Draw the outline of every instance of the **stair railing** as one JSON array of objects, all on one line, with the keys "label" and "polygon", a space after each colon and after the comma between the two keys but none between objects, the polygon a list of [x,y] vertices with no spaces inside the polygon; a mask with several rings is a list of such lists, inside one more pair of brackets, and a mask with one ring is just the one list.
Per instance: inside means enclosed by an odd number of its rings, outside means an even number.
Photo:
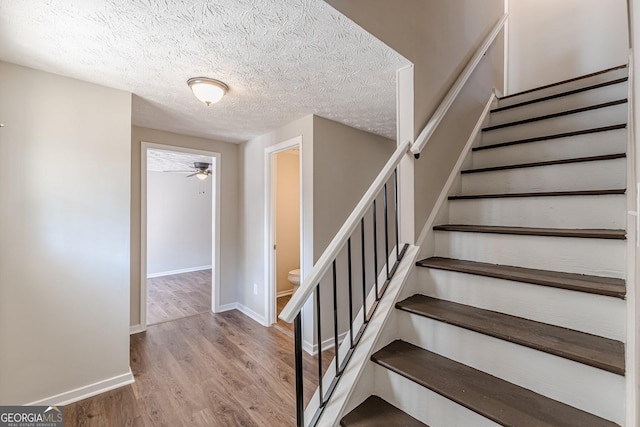
[{"label": "stair railing", "polygon": [[[314,425],[333,391],[388,284],[405,252],[407,245],[400,246],[399,238],[398,193],[398,166],[403,157],[409,152],[410,142],[406,141],[400,144],[348,218],[281,313],[279,318],[287,322],[294,322],[295,361],[296,375],[296,410],[298,427],[304,426],[304,410],[302,350],[302,325],[301,308],[315,291],[315,334],[317,342],[318,388],[319,403],[317,412],[309,425]],[[327,280],[330,269],[333,294],[333,334],[335,357],[335,377],[329,386],[323,387],[322,315],[320,282]],[[337,263],[340,254],[346,250],[347,279],[340,278],[348,287],[348,331],[350,346],[346,354],[339,354],[339,322]],[[355,312],[362,311],[362,321],[354,319],[354,299],[362,302],[362,308],[355,306]],[[355,268],[360,268],[360,283],[354,283]],[[358,244],[359,253],[354,256],[352,243]],[[380,262],[380,250],[384,250],[384,262]],[[379,284],[381,269],[384,282]],[[381,233],[383,242],[378,242]],[[383,223],[379,229],[378,221]]]},{"label": "stair railing", "polygon": [[422,131],[411,148],[411,151],[417,159],[429,140],[433,135],[442,120],[466,83],[471,76],[483,57],[491,46],[500,32],[504,27],[508,19],[508,14],[504,14],[496,24],[464,68]]},{"label": "stair railing", "polygon": [[[412,154],[417,158],[431,137],[469,78],[504,26],[508,18],[506,13],[493,28],[459,76],[415,142],[404,141],[398,145],[395,151],[301,284],[279,316],[283,321],[294,324],[294,356],[296,375],[296,418],[298,427],[316,425],[370,320],[376,309],[408,246],[399,242],[398,167],[405,155]],[[309,423],[305,423],[303,361],[302,308],[315,292],[315,337],[317,341],[318,408]],[[320,285],[327,281],[332,284],[333,320],[334,376],[328,384],[324,382],[322,318]],[[344,339],[349,339],[349,346],[345,355],[339,352],[340,342],[338,292],[343,290],[345,283],[348,294],[348,331],[343,331]],[[377,203],[382,198],[384,253],[384,263],[379,265],[378,228],[379,207]],[[337,264],[339,257],[346,258],[347,278],[341,277],[341,287],[338,286]],[[354,283],[354,265],[357,261],[360,265],[361,283]],[[353,241],[359,245],[359,259],[354,262],[353,249]],[[362,304],[355,309],[362,313],[354,317],[354,295]],[[392,216],[393,237],[389,239],[389,210]],[[393,206],[390,210],[388,186],[392,186]],[[367,257],[367,242],[373,254]],[[365,228],[365,219],[370,216],[369,226]],[[385,281],[381,285],[379,273]],[[360,288],[354,294],[354,285]],[[395,245],[389,249],[391,240]]]}]

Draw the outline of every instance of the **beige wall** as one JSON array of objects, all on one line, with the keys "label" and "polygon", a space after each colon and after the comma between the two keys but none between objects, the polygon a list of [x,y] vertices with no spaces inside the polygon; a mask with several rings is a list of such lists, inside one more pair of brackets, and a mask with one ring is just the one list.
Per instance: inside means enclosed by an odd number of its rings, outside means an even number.
[{"label": "beige wall", "polygon": [[628,47],[627,4],[626,0],[509,0],[510,21],[509,40],[509,93],[514,93],[616,66],[624,64],[628,61]]},{"label": "beige wall", "polygon": [[127,378],[129,370],[129,243],[131,97],[128,93],[6,63],[0,62],[0,117],[5,126],[0,131],[0,318],[0,405],[25,404],[117,377]]},{"label": "beige wall", "polygon": [[300,268],[300,159],[299,150],[288,150],[276,154],[276,245],[276,280],[278,293],[291,290],[293,286],[288,280],[289,271]]},{"label": "beige wall", "polygon": [[314,117],[314,185],[313,189],[314,205],[314,261],[320,257],[330,242],[395,150],[395,141],[376,135],[358,130],[336,122],[319,117]]},{"label": "beige wall", "polygon": [[[415,136],[419,134],[465,65],[504,12],[504,0],[450,0],[446,1],[430,0],[404,0],[400,2],[391,2],[383,0],[326,0],[332,5],[401,54],[414,63],[414,98]],[[415,235],[419,235],[449,174],[494,86],[500,90],[503,86],[504,71],[503,34],[501,33],[488,54],[480,63],[479,67],[465,87],[415,165]]]},{"label": "beige wall", "polygon": [[[265,280],[266,269],[265,262],[265,178],[265,149],[296,137],[302,137],[301,158],[303,201],[302,247],[303,267],[308,270],[312,267],[313,241],[313,200],[311,195],[313,190],[313,116],[309,115],[288,124],[270,133],[255,138],[239,146],[240,190],[241,197],[240,201],[239,218],[240,248],[239,257],[241,261],[237,300],[244,310],[254,314],[254,318],[263,323],[267,323],[265,302],[268,294],[267,284]],[[254,294],[254,285],[258,292]]]},{"label": "beige wall", "polygon": [[217,152],[221,154],[220,167],[221,178],[220,189],[220,305],[236,302],[236,291],[238,260],[238,237],[237,233],[238,221],[238,145],[234,144],[133,126],[131,130],[131,215],[130,219],[131,223],[131,326],[140,325],[140,213],[141,141],[187,148]]},{"label": "beige wall", "polygon": [[[314,261],[319,258],[397,147],[395,141],[355,129],[327,119],[314,117]],[[337,260],[337,277],[341,279],[338,295],[339,331],[345,331],[348,327],[348,288],[344,280],[348,275],[346,253],[345,248]],[[330,270],[321,284],[323,341],[333,336],[333,290]],[[367,292],[373,285],[373,252],[371,244],[373,232],[371,219],[368,215],[365,222],[366,246],[366,264]],[[361,290],[361,250],[359,233],[357,229],[352,244],[352,254],[356,266],[353,270],[353,281],[357,289]],[[378,233],[379,259],[378,271],[382,269],[384,256],[383,223],[383,202],[381,196],[378,201]],[[361,291],[355,291],[354,296],[354,307],[361,306]],[[393,196],[393,186],[388,187],[389,206],[391,210]],[[389,233],[391,242],[395,241],[391,229]],[[317,345],[315,335],[312,341]]]},{"label": "beige wall", "polygon": [[415,119],[416,135],[423,129],[429,118],[485,36],[495,24],[504,11],[503,0],[405,0],[399,1],[377,0],[325,0],[330,4],[412,62],[415,67]]}]

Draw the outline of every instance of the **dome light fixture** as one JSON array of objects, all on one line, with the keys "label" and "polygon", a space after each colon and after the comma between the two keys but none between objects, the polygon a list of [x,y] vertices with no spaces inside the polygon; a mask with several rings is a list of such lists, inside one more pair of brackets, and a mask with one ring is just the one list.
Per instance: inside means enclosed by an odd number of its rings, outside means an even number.
[{"label": "dome light fixture", "polygon": [[203,172],[201,171],[195,174],[195,176],[200,180],[206,180],[209,175],[207,172]]},{"label": "dome light fixture", "polygon": [[187,83],[195,96],[197,98],[208,106],[219,102],[229,89],[227,85],[221,81],[205,77],[196,77],[188,79]]}]

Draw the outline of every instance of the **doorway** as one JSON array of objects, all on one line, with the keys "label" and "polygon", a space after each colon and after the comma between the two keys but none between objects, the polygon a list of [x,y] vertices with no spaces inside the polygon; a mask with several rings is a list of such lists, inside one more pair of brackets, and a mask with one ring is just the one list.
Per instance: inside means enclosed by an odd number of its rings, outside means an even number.
[{"label": "doorway", "polygon": [[142,142],[141,187],[141,325],[145,328],[149,325],[175,320],[204,312],[216,311],[219,291],[219,157],[219,153]]},{"label": "doorway", "polygon": [[268,299],[267,304],[267,309],[269,324],[275,325],[289,334],[293,334],[293,325],[279,320],[277,316],[288,302],[300,281],[302,256],[302,231],[301,138],[294,138],[266,149],[266,162],[267,204],[266,209],[268,220],[268,242],[267,251],[270,255],[267,264]]}]

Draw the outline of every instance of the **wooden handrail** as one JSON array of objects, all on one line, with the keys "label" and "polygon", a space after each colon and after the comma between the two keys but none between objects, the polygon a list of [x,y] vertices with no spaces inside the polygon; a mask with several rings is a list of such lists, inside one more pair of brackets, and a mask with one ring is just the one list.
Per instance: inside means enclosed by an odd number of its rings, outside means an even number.
[{"label": "wooden handrail", "polygon": [[504,14],[485,39],[474,55],[467,64],[450,89],[412,146],[411,151],[417,159],[432,136],[442,120],[477,66],[504,26],[508,18],[508,14]]},{"label": "wooden handrail", "polygon": [[403,141],[398,147],[361,199],[350,215],[301,284],[279,316],[283,321],[292,322],[327,271],[354,231],[375,199],[391,176],[402,159],[409,151],[411,145],[410,141]]}]

